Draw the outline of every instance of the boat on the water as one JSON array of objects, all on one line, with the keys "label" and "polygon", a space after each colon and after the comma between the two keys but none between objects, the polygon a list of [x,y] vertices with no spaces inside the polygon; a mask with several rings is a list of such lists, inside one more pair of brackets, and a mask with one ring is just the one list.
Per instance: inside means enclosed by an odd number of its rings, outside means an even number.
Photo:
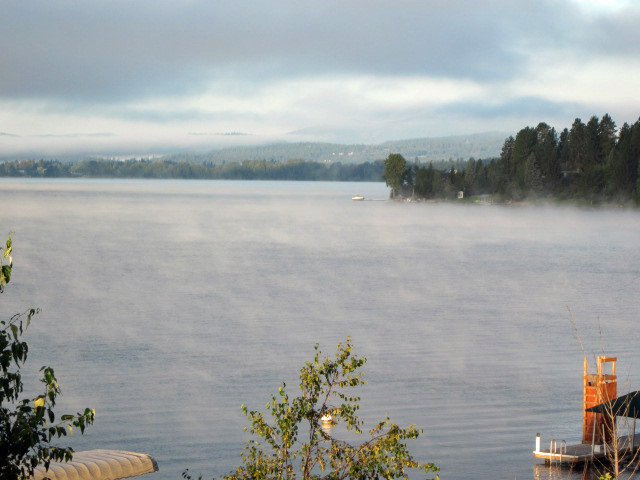
[{"label": "boat on the water", "polygon": [[364,196],[358,195],[352,197],[352,200],[357,201],[362,201],[364,200]]}]

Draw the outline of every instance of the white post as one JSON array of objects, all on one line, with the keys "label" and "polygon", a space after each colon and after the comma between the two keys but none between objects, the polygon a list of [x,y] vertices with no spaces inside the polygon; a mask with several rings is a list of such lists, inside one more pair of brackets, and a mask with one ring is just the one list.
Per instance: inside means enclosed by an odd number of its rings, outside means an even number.
[{"label": "white post", "polygon": [[594,458],[595,448],[595,429],[596,431],[595,419],[593,419],[592,432],[591,456],[592,462]]},{"label": "white post", "polygon": [[536,437],[535,450],[536,453],[540,452],[541,437],[540,433],[537,433]]}]

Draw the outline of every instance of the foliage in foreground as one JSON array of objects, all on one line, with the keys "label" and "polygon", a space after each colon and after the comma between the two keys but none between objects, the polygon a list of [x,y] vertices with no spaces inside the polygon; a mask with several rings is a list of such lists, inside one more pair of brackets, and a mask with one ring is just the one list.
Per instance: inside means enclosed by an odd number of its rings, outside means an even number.
[{"label": "foliage in foreground", "polygon": [[[77,427],[81,432],[94,421],[95,411],[88,409],[74,415],[62,415],[57,423],[54,411],[57,396],[62,393],[52,367],[41,367],[43,385],[41,393],[33,399],[18,399],[23,390],[20,369],[27,360],[28,344],[19,338],[28,327],[32,318],[40,310],[30,309],[25,312],[13,315],[9,320],[0,320],[0,479],[16,480],[30,476],[38,464],[44,465],[47,470],[52,461],[70,461],[73,454],[72,448],[54,445],[52,441],[73,432],[73,427]],[[2,252],[0,266],[0,293],[10,281],[12,266],[12,244],[10,236]]]},{"label": "foliage in foreground", "polygon": [[[277,393],[266,406],[267,415],[241,406],[250,423],[246,430],[256,437],[249,440],[243,454],[243,465],[223,478],[227,480],[272,479],[347,479],[408,478],[408,472],[414,468],[426,473],[440,470],[432,463],[421,463],[415,460],[409,451],[406,440],[417,438],[423,432],[414,426],[403,428],[393,423],[387,418],[371,429],[367,440],[357,445],[336,438],[331,434],[337,424],[343,424],[349,432],[362,433],[362,424],[357,415],[360,398],[351,394],[350,389],[365,383],[358,370],[366,362],[366,358],[353,355],[350,340],[340,343],[334,358],[328,357],[321,358],[321,353],[317,344],[313,361],[307,362],[300,372],[299,396],[290,397],[283,382]],[[331,415],[330,427],[321,421],[324,415]],[[182,476],[188,480],[193,480],[186,470]]]}]

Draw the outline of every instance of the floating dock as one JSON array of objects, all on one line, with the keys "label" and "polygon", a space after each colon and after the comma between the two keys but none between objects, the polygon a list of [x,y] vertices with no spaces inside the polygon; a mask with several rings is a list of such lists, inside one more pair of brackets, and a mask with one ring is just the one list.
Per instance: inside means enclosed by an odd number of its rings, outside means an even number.
[{"label": "floating dock", "polygon": [[[616,401],[617,393],[616,357],[597,356],[597,373],[590,375],[586,356],[584,360],[583,391],[583,414],[582,437],[581,443],[569,445],[564,441],[550,440],[548,448],[543,448],[540,433],[536,437],[535,449],[533,453],[535,458],[544,459],[546,464],[579,464],[597,461],[605,463],[614,458],[622,458],[636,453],[640,448],[640,434],[635,433],[635,417],[633,421],[633,428],[628,428],[629,435],[617,436],[618,426],[616,420],[620,413],[612,409],[607,413],[599,413],[592,411],[595,406],[601,407],[608,402]],[[627,415],[621,416],[630,416],[627,408]]]},{"label": "floating dock", "polygon": [[[565,441],[558,442],[555,440],[551,440],[548,448],[542,448],[540,434],[536,438],[536,448],[533,452],[534,458],[544,459],[546,465],[555,464],[573,464],[590,463],[596,461],[605,461],[615,455],[615,445],[583,444],[579,444],[567,445]],[[640,434],[628,435],[619,437],[617,441],[618,458],[635,454],[640,447]]]}]

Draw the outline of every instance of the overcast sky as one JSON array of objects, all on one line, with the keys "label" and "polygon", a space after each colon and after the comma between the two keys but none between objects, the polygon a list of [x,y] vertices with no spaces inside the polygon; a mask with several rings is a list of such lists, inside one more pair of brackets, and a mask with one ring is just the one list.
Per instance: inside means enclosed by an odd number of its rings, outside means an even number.
[{"label": "overcast sky", "polygon": [[172,146],[179,148],[264,141],[333,140],[373,143],[394,139],[499,131],[516,132],[522,127],[544,121],[562,130],[576,119],[609,113],[619,126],[636,121],[640,115],[640,0],[298,0],[294,1],[134,0],[5,0],[0,20],[0,156],[37,153],[55,155],[67,152],[150,154]]}]

